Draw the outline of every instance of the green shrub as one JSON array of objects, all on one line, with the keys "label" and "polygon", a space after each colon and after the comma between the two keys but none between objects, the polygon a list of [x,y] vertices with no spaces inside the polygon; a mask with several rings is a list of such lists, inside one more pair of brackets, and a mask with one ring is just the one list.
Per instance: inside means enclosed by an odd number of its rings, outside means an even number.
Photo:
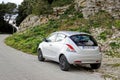
[{"label": "green shrub", "polygon": [[112,67],[119,67],[120,65],[120,63],[115,63],[117,64],[112,64]]},{"label": "green shrub", "polygon": [[87,26],[80,26],[78,30],[77,31],[82,32],[91,33],[89,31],[89,27]]},{"label": "green shrub", "polygon": [[61,6],[67,5],[72,3],[74,1],[72,0],[54,0],[51,5],[52,7]]},{"label": "green shrub", "polygon": [[101,11],[99,12],[94,15],[89,17],[89,21],[88,21],[91,26],[96,28],[97,27],[102,27],[106,28],[111,29],[114,22],[111,15],[108,13],[104,11]]},{"label": "green shrub", "polygon": [[113,57],[115,57],[120,58],[120,53],[115,51],[116,50],[109,50],[111,51],[106,51],[106,55]]},{"label": "green shrub", "polygon": [[115,49],[118,48],[116,49],[120,48],[120,43],[112,42],[108,45],[110,45],[112,49]]},{"label": "green shrub", "polygon": [[120,20],[115,20],[115,24],[114,22],[116,28],[120,29]]},{"label": "green shrub", "polygon": [[103,40],[106,40],[107,38],[107,33],[106,32],[102,32],[101,34],[100,32],[99,38]]},{"label": "green shrub", "polygon": [[77,13],[79,12],[75,13],[75,14],[77,17],[78,18],[83,18],[83,14],[81,13]]}]

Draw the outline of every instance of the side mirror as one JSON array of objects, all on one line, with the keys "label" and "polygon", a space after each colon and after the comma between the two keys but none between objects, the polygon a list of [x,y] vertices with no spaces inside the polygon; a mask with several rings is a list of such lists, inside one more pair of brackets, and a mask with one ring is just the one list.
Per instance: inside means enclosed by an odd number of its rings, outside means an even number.
[{"label": "side mirror", "polygon": [[44,37],[43,41],[48,42],[50,42],[45,38]]}]

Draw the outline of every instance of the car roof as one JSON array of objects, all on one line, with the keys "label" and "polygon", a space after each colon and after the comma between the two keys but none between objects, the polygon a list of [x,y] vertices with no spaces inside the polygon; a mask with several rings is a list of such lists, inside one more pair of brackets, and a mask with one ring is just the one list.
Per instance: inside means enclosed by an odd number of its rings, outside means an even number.
[{"label": "car roof", "polygon": [[83,32],[71,31],[58,31],[54,33],[59,33],[67,35],[65,36],[70,36],[79,34],[83,34],[90,35],[90,34]]}]

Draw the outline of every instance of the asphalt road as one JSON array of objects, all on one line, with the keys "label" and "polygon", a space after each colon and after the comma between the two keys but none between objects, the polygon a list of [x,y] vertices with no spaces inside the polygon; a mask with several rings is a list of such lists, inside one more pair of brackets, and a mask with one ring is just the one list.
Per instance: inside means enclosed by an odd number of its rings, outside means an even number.
[{"label": "asphalt road", "polygon": [[4,39],[9,35],[0,35],[0,80],[104,80],[101,76],[101,74],[96,72],[94,72],[91,70],[80,67],[73,67],[70,71],[66,72],[65,71],[61,71],[58,64],[54,62],[48,60],[44,62],[39,62],[37,58],[37,56],[30,55],[17,50],[5,45],[4,43]]}]

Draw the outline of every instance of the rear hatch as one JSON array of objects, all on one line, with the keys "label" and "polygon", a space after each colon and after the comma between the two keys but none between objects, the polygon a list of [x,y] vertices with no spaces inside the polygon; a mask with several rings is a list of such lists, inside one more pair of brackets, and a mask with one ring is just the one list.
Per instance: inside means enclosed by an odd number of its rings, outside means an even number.
[{"label": "rear hatch", "polygon": [[99,49],[98,45],[96,41],[91,35],[83,34],[76,34],[78,35],[74,35],[70,36],[71,40],[78,46],[76,47],[80,50],[76,50],[80,52],[77,53],[83,54],[87,55],[86,54],[92,55],[90,54],[95,54],[99,53]]}]

